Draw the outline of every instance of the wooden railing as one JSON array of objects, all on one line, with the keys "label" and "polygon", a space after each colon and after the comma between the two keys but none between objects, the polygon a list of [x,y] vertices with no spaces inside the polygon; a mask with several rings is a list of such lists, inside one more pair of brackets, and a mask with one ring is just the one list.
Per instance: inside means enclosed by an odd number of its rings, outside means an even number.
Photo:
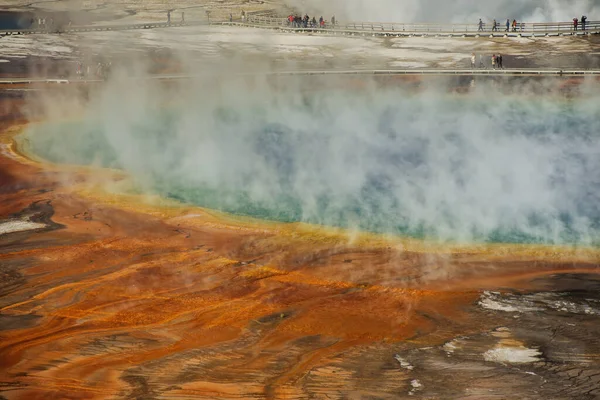
[{"label": "wooden railing", "polygon": [[[267,71],[259,72],[230,72],[227,76],[299,76],[322,75],[426,75],[453,76],[519,76],[576,77],[593,76],[600,79],[600,70],[570,69],[501,69],[421,69],[414,69],[364,70],[361,69],[343,70],[330,69],[326,70]],[[85,77],[81,79],[64,77],[60,78],[0,78],[0,85],[23,84],[67,84],[97,82],[102,82],[103,78],[91,77]],[[129,77],[133,80],[183,80],[216,76],[215,73],[208,72],[203,74],[168,74],[152,75],[141,77]]]},{"label": "wooden railing", "polygon": [[518,34],[537,35],[564,33],[600,33],[600,21],[588,21],[583,27],[580,23],[575,31],[573,22],[546,23],[517,23],[517,27],[510,26],[507,31],[506,24],[497,24],[495,29],[491,24],[485,24],[480,28],[478,24],[447,24],[425,23],[357,22],[337,22],[333,26],[330,21],[326,21],[324,28],[318,26],[307,25],[290,23],[286,18],[278,18],[258,15],[260,16],[249,16],[246,21],[247,24],[269,27],[276,27],[301,30],[311,29],[316,30],[330,30],[364,32],[379,32],[415,34],[427,33],[432,34],[459,34],[464,33],[486,35]]},{"label": "wooden railing", "polygon": [[94,25],[70,25],[37,27],[24,29],[18,29],[0,30],[0,35],[14,35],[33,34],[56,33],[70,33],[81,32],[102,31],[146,29],[176,27],[189,26],[208,25],[208,21],[197,21],[185,22],[178,21],[170,23],[162,22],[155,22],[131,24]]},{"label": "wooden railing", "polygon": [[566,34],[600,33],[600,21],[589,21],[583,27],[580,23],[576,32],[572,22],[550,23],[518,23],[516,28],[510,27],[507,32],[506,25],[497,25],[496,30],[490,24],[484,24],[481,28],[476,24],[444,24],[422,23],[338,22],[334,25],[329,21],[325,21],[324,27],[318,26],[313,26],[309,23],[307,27],[302,24],[298,25],[291,23],[285,18],[269,16],[273,12],[268,10],[254,13],[247,13],[243,21],[227,22],[212,21],[156,22],[129,24],[70,26],[38,27],[23,29],[0,30],[0,35],[4,35],[44,33],[58,33],[123,30],[161,28],[215,24],[228,24],[301,31],[320,31],[337,32],[347,34],[366,34],[435,35],[501,36],[505,35],[514,36],[518,35],[533,36],[555,35]]}]

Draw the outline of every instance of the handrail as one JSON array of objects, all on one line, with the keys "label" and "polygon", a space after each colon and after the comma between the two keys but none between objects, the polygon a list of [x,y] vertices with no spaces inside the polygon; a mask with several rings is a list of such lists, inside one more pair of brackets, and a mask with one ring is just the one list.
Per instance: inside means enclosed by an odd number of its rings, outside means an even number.
[{"label": "handrail", "polygon": [[25,34],[48,33],[67,33],[72,32],[95,31],[122,30],[147,29],[154,28],[179,27],[188,26],[209,25],[209,21],[193,21],[187,22],[176,21],[174,22],[154,22],[130,24],[93,25],[69,25],[50,27],[19,29],[8,29],[0,30],[0,35],[13,34]]},{"label": "handrail", "polygon": [[[230,76],[278,76],[343,75],[430,75],[491,76],[556,76],[560,77],[593,76],[600,78],[600,70],[568,69],[501,69],[434,69],[430,68],[422,69],[363,69],[341,70],[332,69],[324,70],[265,71],[259,72],[231,72]],[[94,78],[89,79],[55,78],[35,78],[8,78],[0,79],[0,85],[45,83],[50,84],[70,84],[100,82],[104,79]],[[181,80],[214,76],[211,73],[190,74],[163,74],[140,77],[131,77],[130,80]]]},{"label": "handrail", "polygon": [[[417,23],[365,22],[337,22],[334,26],[329,21],[325,21],[325,26],[296,26],[292,24],[285,18],[272,17],[248,12],[244,22],[236,21],[235,25],[241,25],[303,31],[332,31],[350,34],[364,34],[368,32],[387,34],[424,34],[457,35],[465,34],[472,35],[542,35],[600,33],[600,21],[587,21],[585,25],[585,31],[579,23],[577,32],[572,22],[534,23],[518,23],[516,30],[511,26],[506,32],[506,25],[497,24],[497,30],[493,30],[489,24],[484,24],[480,30],[478,24],[451,24]],[[60,33],[96,31],[142,29],[205,25],[211,24],[207,21],[187,21],[185,22],[154,22],[131,24],[94,25],[77,25],[56,27],[0,30],[0,35],[44,33]],[[210,22],[214,24],[227,24],[227,22]]]},{"label": "handrail", "polygon": [[[574,25],[572,22],[533,23],[523,22],[518,22],[516,27],[513,27],[511,22],[508,31],[505,24],[497,23],[495,30],[492,24],[483,24],[480,30],[479,24],[450,24],[428,23],[403,23],[381,22],[351,21],[353,22],[337,22],[332,26],[329,21],[325,21],[325,27],[313,26],[309,23],[305,28],[304,25],[296,26],[292,24],[285,18],[281,18],[257,16],[249,16],[246,22],[249,24],[275,26],[305,29],[312,28],[334,30],[377,31],[402,32],[439,32],[443,33],[460,32],[498,34],[505,32],[533,34],[538,33],[556,33],[575,32]],[[586,21],[585,28],[579,23],[577,27],[577,32],[600,32],[600,21]]]}]

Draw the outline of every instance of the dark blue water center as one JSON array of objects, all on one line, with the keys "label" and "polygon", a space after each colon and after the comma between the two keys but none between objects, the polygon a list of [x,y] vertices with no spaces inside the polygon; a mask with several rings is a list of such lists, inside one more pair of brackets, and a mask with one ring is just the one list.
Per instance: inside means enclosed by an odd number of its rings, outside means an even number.
[{"label": "dark blue water center", "polygon": [[298,221],[440,240],[534,243],[572,243],[597,244],[600,225],[600,165],[597,122],[599,115],[597,107],[581,102],[536,102],[511,98],[501,102],[466,97],[406,98],[387,93],[378,99],[345,99],[329,94],[276,103],[258,102],[247,106],[215,104],[212,108],[163,111],[145,110],[102,117],[97,116],[69,123],[38,125],[23,136],[32,152],[53,162],[112,167],[127,170],[148,190],[185,202],[240,215],[287,222]]}]

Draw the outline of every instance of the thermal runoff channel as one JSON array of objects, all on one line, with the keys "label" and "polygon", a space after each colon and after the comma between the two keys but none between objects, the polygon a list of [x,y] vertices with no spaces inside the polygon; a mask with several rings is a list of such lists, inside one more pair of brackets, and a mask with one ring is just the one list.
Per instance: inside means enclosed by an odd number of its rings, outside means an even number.
[{"label": "thermal runoff channel", "polygon": [[209,95],[198,90],[181,95],[184,100],[165,106],[144,92],[116,96],[109,90],[91,102],[88,113],[72,121],[31,126],[24,136],[31,152],[56,163],[93,164],[126,170],[144,190],[186,202],[235,214],[286,222],[297,221],[445,241],[501,242],[597,245],[600,226],[600,156],[598,124],[600,113],[599,99],[573,99],[495,94],[493,87],[465,94],[430,91],[414,94],[399,88],[368,90],[337,89],[327,90],[271,90],[255,88],[243,94],[234,85]]}]

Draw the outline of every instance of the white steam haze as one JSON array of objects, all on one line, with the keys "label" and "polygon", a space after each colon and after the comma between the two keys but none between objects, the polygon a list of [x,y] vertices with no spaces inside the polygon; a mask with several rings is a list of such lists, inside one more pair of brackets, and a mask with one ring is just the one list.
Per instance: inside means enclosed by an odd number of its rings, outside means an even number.
[{"label": "white steam haze", "polygon": [[[598,87],[590,82],[585,100],[569,100],[549,96],[501,95],[493,86],[481,85],[472,94],[449,94],[444,87],[431,82],[429,89],[415,94],[397,87],[383,88],[373,84],[361,89],[347,88],[347,81],[331,77],[315,85],[301,79],[279,78],[281,85],[272,85],[259,78],[250,82],[246,78],[218,76],[214,79],[199,79],[168,85],[116,77],[92,94],[82,121],[32,127],[28,135],[32,150],[51,160],[84,164],[99,163],[129,171],[148,192],[156,191],[188,202],[232,212],[287,221],[301,221],[398,234],[425,235],[443,240],[485,240],[596,243],[600,218],[600,101]],[[70,101],[38,96],[36,102],[50,120],[69,108]]]},{"label": "white steam haze", "polygon": [[506,0],[490,1],[468,0],[351,0],[285,0],[286,3],[303,13],[322,15],[327,19],[334,15],[341,20],[391,22],[439,22],[476,23],[479,18],[489,21],[496,19],[500,22],[508,19],[529,22],[570,21],[575,17],[587,16],[589,21],[600,19],[600,0]]}]

